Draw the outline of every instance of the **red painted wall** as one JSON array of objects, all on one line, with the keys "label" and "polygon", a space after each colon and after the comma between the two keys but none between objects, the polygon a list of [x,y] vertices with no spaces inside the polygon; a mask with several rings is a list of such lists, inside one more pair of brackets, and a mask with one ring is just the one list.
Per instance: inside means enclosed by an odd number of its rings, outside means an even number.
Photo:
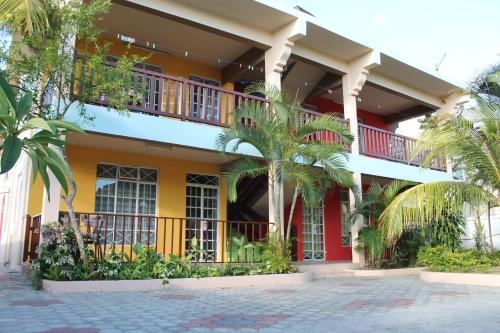
[{"label": "red painted wall", "polygon": [[[358,117],[363,120],[364,124],[385,130],[391,130],[388,124],[384,123],[383,116],[370,112],[361,109],[357,109]],[[319,111],[323,113],[336,112],[343,114],[343,105],[334,102],[334,101],[320,97],[314,99],[306,101],[307,104],[313,105],[319,108]]]},{"label": "red painted wall", "polygon": [[[325,260],[351,260],[352,256],[351,247],[343,247],[341,244],[341,230],[340,207],[340,191],[338,187],[334,187],[326,193],[324,200],[324,226],[325,248]],[[294,215],[292,220],[292,224],[296,229],[296,238],[297,260],[302,262],[303,258],[302,235],[302,201],[299,199],[296,205]],[[290,205],[285,210],[286,221],[287,223],[290,210]]]}]

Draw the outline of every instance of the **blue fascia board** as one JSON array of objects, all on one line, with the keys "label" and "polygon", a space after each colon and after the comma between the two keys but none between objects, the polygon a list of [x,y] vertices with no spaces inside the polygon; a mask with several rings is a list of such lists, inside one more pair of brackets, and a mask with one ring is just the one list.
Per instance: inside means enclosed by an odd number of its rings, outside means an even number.
[{"label": "blue fascia board", "polygon": [[[103,134],[157,142],[212,151],[216,150],[215,142],[218,136],[222,131],[221,127],[163,117],[158,117],[134,112],[130,112],[125,115],[109,110],[104,107],[93,105],[86,105],[86,113],[94,119],[92,123],[81,121],[76,105],[68,111],[65,119],[79,124],[84,130]],[[370,175],[388,178],[409,180],[422,183],[431,181],[452,180],[452,175],[441,171],[425,169],[405,164],[359,155],[348,154],[349,158],[347,165],[350,171]],[[242,144],[235,153],[249,156],[260,157],[259,153],[252,145]]]}]

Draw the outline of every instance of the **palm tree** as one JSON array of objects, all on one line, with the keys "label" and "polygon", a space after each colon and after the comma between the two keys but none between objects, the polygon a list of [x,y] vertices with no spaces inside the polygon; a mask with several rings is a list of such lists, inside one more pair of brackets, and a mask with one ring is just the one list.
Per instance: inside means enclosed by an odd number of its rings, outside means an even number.
[{"label": "palm tree", "polygon": [[42,0],[3,0],[0,4],[0,25],[6,25],[12,30],[20,33],[24,35],[47,30],[50,26],[48,14],[47,12],[52,1]]},{"label": "palm tree", "polygon": [[477,210],[482,206],[493,207],[500,206],[500,65],[493,67],[474,81],[467,93],[473,98],[474,106],[466,108],[462,106],[456,114],[438,115],[432,119],[431,125],[427,127],[419,139],[413,155],[423,152],[428,153],[423,164],[425,168],[431,164],[432,160],[440,156],[445,156],[452,162],[454,169],[464,171],[464,181],[444,181],[432,182],[418,185],[398,195],[384,211],[381,216],[381,226],[387,239],[393,241],[398,238],[406,227],[413,226],[423,226],[438,221],[444,220],[450,214],[462,212],[465,203]]},{"label": "palm tree", "polygon": [[[297,101],[293,101],[274,87],[267,87],[261,82],[248,88],[246,93],[257,93],[267,96],[273,111],[267,104],[251,101],[243,104],[234,112],[231,126],[218,136],[217,145],[219,150],[236,152],[241,144],[249,144],[259,152],[261,158],[244,157],[222,170],[227,183],[228,199],[234,202],[237,198],[237,183],[241,178],[268,175],[270,190],[270,195],[276,230],[281,230],[281,194],[284,184],[291,184],[295,189],[291,215],[299,193],[306,203],[314,203],[322,198],[322,192],[326,187],[326,178],[343,186],[352,186],[352,179],[346,168],[346,154],[342,146],[337,142],[311,142],[307,138],[320,131],[336,133],[346,144],[352,142],[352,136],[336,117],[329,115],[323,115],[314,119],[305,120],[303,111]],[[313,167],[319,163],[323,169]]]},{"label": "palm tree", "polygon": [[379,221],[382,213],[391,203],[397,195],[415,183],[407,181],[395,180],[390,183],[382,186],[378,183],[373,182],[365,193],[356,195],[355,209],[351,215],[351,220],[355,221],[358,216],[363,216],[365,220],[371,222],[359,230],[358,243],[356,250],[360,252],[367,251],[369,261],[374,267],[379,267],[381,258],[388,244],[384,238],[382,232],[379,227]]}]

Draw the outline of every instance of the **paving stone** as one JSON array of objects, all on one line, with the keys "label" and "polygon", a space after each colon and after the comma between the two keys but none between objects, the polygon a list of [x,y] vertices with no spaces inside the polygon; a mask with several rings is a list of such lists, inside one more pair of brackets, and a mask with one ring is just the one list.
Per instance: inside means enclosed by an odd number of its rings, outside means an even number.
[{"label": "paving stone", "polygon": [[25,278],[18,274],[0,275],[0,332],[113,333],[128,331],[133,332],[236,332],[240,333],[257,332],[361,332],[366,333],[393,332],[499,332],[500,320],[496,319],[500,310],[500,288],[438,284],[429,284],[413,277],[375,278],[342,277],[325,279],[302,285],[190,291],[181,291],[170,289],[154,292],[96,293],[80,294],[53,294],[33,290]]}]

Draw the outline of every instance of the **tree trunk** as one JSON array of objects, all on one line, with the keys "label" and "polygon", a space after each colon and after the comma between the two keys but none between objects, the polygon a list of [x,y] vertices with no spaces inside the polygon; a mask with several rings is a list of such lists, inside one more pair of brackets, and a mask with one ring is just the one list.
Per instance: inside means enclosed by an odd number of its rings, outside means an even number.
[{"label": "tree trunk", "polygon": [[488,202],[487,211],[488,226],[490,246],[490,251],[492,254],[495,250],[493,240],[491,222],[491,214],[490,209],[491,211],[490,205]]},{"label": "tree trunk", "polygon": [[286,240],[289,240],[290,238],[291,228],[293,217],[295,207],[298,196],[299,188],[298,184],[297,186],[296,184],[293,197],[289,214],[288,221],[286,236]]},{"label": "tree trunk", "polygon": [[73,205],[73,201],[76,194],[77,188],[76,182],[74,180],[72,171],[65,153],[65,149],[63,149],[62,154],[66,163],[68,167],[68,180],[69,190],[67,195],[63,196],[63,198],[66,204],[68,211],[70,222],[77,241],[78,246],[83,263],[86,268],[89,264],[89,260],[86,253],[83,235],[80,228],[79,221],[77,220],[75,211]]}]

